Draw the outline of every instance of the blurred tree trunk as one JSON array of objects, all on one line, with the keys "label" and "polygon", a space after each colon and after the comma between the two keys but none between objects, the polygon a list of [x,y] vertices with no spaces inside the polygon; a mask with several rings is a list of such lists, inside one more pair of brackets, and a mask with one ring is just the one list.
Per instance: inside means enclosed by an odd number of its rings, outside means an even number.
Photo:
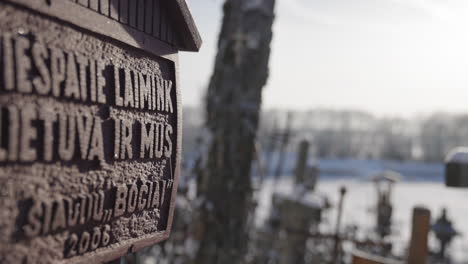
[{"label": "blurred tree trunk", "polygon": [[218,43],[218,52],[206,99],[206,123],[209,133],[209,141],[205,158],[199,177],[198,196],[202,202],[195,224],[199,247],[195,257],[195,264],[217,264],[242,263],[245,256],[248,239],[247,220],[251,204],[252,191],[250,177],[255,139],[259,122],[262,89],[267,79],[275,0],[227,0],[224,5],[224,17]]}]

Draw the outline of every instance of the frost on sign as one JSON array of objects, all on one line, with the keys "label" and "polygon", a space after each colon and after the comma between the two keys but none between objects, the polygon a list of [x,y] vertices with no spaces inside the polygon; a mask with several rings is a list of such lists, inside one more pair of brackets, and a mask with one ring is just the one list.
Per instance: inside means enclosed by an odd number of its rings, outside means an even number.
[{"label": "frost on sign", "polygon": [[181,114],[177,81],[177,50],[199,50],[200,40],[184,1],[132,1],[10,0],[0,0],[0,263],[55,263],[100,262],[107,261],[165,239],[169,236],[179,171],[181,134],[180,119]]}]

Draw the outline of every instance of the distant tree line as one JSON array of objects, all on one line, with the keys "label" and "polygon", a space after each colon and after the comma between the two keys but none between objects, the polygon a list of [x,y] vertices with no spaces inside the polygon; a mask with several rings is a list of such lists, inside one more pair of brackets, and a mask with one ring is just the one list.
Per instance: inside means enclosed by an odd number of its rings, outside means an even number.
[{"label": "distant tree line", "polygon": [[[384,159],[395,160],[409,160],[442,161],[447,153],[452,147],[468,145],[468,114],[458,114],[436,113],[430,115],[411,118],[385,117],[377,117],[369,113],[360,111],[342,111],[318,109],[294,113],[292,129],[296,139],[306,138],[312,141],[313,149],[317,157]],[[274,123],[283,124],[284,115],[283,111],[271,110],[263,113],[262,133],[266,135],[274,127]]]},{"label": "distant tree line", "polygon": [[[457,146],[468,146],[468,114],[458,114],[438,113],[410,118],[390,117],[378,117],[367,112],[347,110],[314,109],[306,111],[267,110],[262,113],[260,130],[258,138],[265,152],[273,140],[278,140],[278,135],[285,130],[287,112],[292,114],[291,130],[292,134],[289,146],[289,151],[294,151],[300,139],[309,139],[312,143],[312,151],[318,158],[351,158],[370,159],[407,160],[442,161],[449,150]],[[201,119],[202,111],[191,107],[184,116],[184,143],[186,151],[196,147],[196,138],[202,136],[201,125]]]}]

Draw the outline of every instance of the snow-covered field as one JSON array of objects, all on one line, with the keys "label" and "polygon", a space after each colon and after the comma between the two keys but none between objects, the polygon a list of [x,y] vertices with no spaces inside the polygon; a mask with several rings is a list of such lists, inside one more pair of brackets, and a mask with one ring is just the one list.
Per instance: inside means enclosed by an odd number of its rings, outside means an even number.
[{"label": "snow-covered field", "polygon": [[[412,211],[413,207],[421,205],[431,210],[433,222],[439,216],[442,208],[447,208],[449,217],[453,222],[456,229],[463,234],[455,239],[449,250],[456,260],[466,263],[468,259],[468,189],[455,189],[445,187],[443,181],[443,166],[439,164],[430,164],[411,162],[404,163],[381,161],[343,160],[327,160],[319,162],[322,171],[321,178],[317,186],[317,192],[325,194],[329,197],[333,205],[336,205],[339,197],[338,191],[341,186],[346,186],[348,191],[345,198],[343,225],[352,224],[360,225],[361,233],[365,233],[374,227],[375,217],[372,210],[375,206],[376,191],[373,184],[368,180],[369,176],[376,172],[388,169],[396,170],[404,175],[402,181],[396,184],[392,196],[392,201],[394,206],[393,223],[396,234],[393,238],[397,253],[401,252],[406,246],[410,235]],[[258,194],[260,203],[257,219],[257,223],[268,215],[272,191],[289,192],[292,188],[292,177],[281,177],[277,185],[273,186],[273,178],[267,178]],[[336,217],[336,211],[333,207],[326,216],[329,220],[325,228],[330,230]],[[432,234],[430,234],[430,247],[437,250],[437,244]],[[291,175],[290,166],[286,166],[285,175]]]},{"label": "snow-covered field", "polygon": [[[420,205],[424,206],[431,210],[431,216],[433,220],[440,215],[440,211],[445,206],[448,210],[448,215],[452,220],[456,229],[465,235],[454,239],[450,249],[457,260],[468,260],[468,190],[453,189],[447,188],[441,183],[429,182],[400,182],[395,188],[392,199],[394,206],[394,211],[393,220],[395,227],[399,234],[394,237],[398,251],[402,250],[407,244],[410,235],[412,211],[413,207]],[[355,223],[365,228],[373,228],[375,221],[375,217],[371,210],[375,205],[375,192],[374,187],[371,183],[358,181],[346,180],[334,180],[332,181],[322,181],[318,187],[318,191],[332,195],[333,201],[337,201],[339,187],[345,185],[348,189],[348,193],[345,200],[344,209],[344,222],[350,224]],[[437,247],[434,238],[431,234],[430,246],[436,249]],[[331,220],[335,219],[336,210],[332,210],[330,213]]]}]

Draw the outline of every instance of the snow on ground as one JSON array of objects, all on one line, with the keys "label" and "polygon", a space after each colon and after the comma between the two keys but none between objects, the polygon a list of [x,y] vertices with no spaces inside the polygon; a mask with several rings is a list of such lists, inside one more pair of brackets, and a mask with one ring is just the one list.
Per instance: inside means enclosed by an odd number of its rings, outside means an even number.
[{"label": "snow on ground", "polygon": [[[449,249],[456,260],[466,262],[468,258],[468,212],[468,189],[455,189],[445,187],[443,181],[443,166],[439,164],[427,164],[416,162],[407,162],[403,163],[383,161],[341,160],[328,160],[319,162],[322,173],[317,188],[317,192],[327,195],[330,199],[333,205],[336,205],[339,197],[339,189],[342,185],[348,188],[344,204],[344,226],[348,224],[356,224],[360,226],[361,234],[368,232],[373,228],[375,221],[373,210],[375,206],[376,196],[375,186],[367,179],[372,173],[388,169],[392,169],[403,174],[403,180],[395,185],[392,197],[394,208],[393,221],[396,234],[393,238],[396,253],[401,253],[406,246],[410,236],[412,211],[413,207],[420,205],[424,206],[431,210],[432,222],[439,216],[442,208],[447,208],[449,217],[453,222],[456,229],[464,235],[456,238]],[[271,195],[274,191],[285,193],[292,191],[292,177],[281,177],[276,187],[272,178],[267,178],[258,194],[259,202],[256,221],[259,225],[268,216],[270,207]],[[333,223],[336,218],[336,211],[333,207],[326,215],[328,223],[323,226],[324,230],[332,230]],[[430,234],[430,247],[437,250],[437,244],[433,235]],[[286,167],[285,174],[291,175],[291,170]]]},{"label": "snow on ground", "polygon": [[[409,240],[410,236],[412,212],[413,208],[420,205],[424,206],[431,210],[431,217],[433,222],[439,216],[441,209],[445,206],[448,210],[448,215],[452,220],[457,230],[464,235],[454,239],[450,249],[457,260],[468,260],[468,225],[466,221],[468,220],[468,190],[447,188],[441,183],[425,182],[421,183],[415,182],[401,182],[395,186],[392,200],[394,207],[393,223],[398,234],[394,239],[397,252],[401,252],[406,246]],[[322,181],[318,187],[318,191],[329,194],[332,201],[335,205],[338,198],[338,190],[340,186],[346,186],[348,190],[345,200],[344,209],[344,218],[343,220],[345,224],[358,224],[364,228],[371,229],[374,225],[375,221],[375,217],[372,211],[375,205],[375,198],[376,194],[372,183],[348,180],[333,180],[331,181]],[[437,244],[431,233],[430,243],[431,247],[437,249]],[[332,209],[329,216],[332,221],[336,218],[336,210]]]}]

